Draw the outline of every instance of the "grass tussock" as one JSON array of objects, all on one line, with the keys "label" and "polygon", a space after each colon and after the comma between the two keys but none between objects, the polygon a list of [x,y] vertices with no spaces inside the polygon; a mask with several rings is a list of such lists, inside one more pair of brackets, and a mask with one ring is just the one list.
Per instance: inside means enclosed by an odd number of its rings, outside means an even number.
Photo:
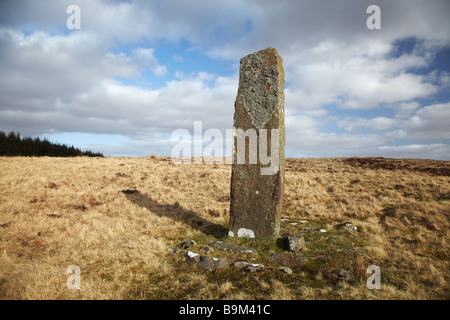
[{"label": "grass tussock", "polygon": [[[282,243],[243,239],[223,239],[255,248],[260,253],[250,262],[265,264],[265,270],[257,273],[245,273],[231,265],[211,273],[186,262],[182,254],[171,254],[169,250],[188,238],[197,241],[196,250],[226,234],[229,215],[229,194],[231,166],[224,164],[173,164],[170,159],[154,156],[146,158],[0,158],[0,299],[446,299],[450,296],[448,272],[449,268],[450,164],[443,161],[365,158],[333,159],[286,159],[283,217],[290,221],[282,223],[282,233],[303,234],[307,243],[301,254],[308,259],[308,263],[293,268],[294,273],[290,275],[276,269],[267,259],[271,254],[285,252]],[[369,276],[365,271],[369,265],[378,265],[381,271],[381,290],[369,290],[365,284]],[[66,269],[72,265],[79,266],[81,271],[81,290],[68,290]],[[346,270],[351,278],[344,282],[335,275],[337,269]],[[302,227],[327,230],[327,233],[304,231]],[[353,231],[344,225],[349,222],[358,229]],[[217,257],[224,253],[217,250],[212,255]]]}]

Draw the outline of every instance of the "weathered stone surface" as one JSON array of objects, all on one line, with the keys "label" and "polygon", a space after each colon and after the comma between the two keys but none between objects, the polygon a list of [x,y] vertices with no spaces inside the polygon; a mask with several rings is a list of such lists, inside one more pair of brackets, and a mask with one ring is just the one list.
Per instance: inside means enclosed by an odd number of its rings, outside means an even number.
[{"label": "weathered stone surface", "polygon": [[273,47],[253,53],[241,59],[239,83],[239,87],[235,104],[234,125],[233,159],[231,183],[229,236],[242,236],[270,240],[275,240],[279,237],[284,181],[284,147],[285,143],[284,116],[284,73],[281,58]]},{"label": "weathered stone surface", "polygon": [[236,244],[219,241],[216,241],[214,244],[215,247],[220,250],[235,252],[246,253],[253,254],[257,254],[257,251],[254,249],[248,247],[242,246]]},{"label": "weathered stone surface", "polygon": [[296,266],[305,264],[308,260],[306,258],[295,254],[287,253],[278,253],[269,257],[268,259],[270,262],[279,264],[288,267],[294,267]]},{"label": "weathered stone surface", "polygon": [[284,239],[287,249],[292,252],[297,252],[301,250],[305,245],[305,240],[303,236],[302,235],[298,236],[290,235],[289,234],[284,236]]}]

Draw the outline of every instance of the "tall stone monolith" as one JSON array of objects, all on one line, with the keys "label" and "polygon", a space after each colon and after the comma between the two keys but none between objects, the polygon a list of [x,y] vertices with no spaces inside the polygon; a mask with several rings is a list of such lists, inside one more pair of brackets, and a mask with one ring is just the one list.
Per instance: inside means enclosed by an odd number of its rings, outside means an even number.
[{"label": "tall stone monolith", "polygon": [[229,236],[256,238],[270,240],[275,240],[279,235],[284,185],[284,150],[285,140],[284,117],[284,73],[281,58],[273,47],[250,54],[240,60],[239,87],[235,103],[234,124],[233,158],[231,184]]}]

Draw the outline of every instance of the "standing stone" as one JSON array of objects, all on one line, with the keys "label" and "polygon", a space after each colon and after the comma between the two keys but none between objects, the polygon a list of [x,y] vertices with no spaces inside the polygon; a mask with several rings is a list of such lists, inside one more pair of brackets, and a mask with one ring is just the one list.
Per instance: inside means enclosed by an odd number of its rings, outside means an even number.
[{"label": "standing stone", "polygon": [[284,117],[284,73],[281,58],[273,47],[248,55],[240,60],[239,87],[235,104],[234,124],[233,158],[231,184],[229,236],[248,237],[269,240],[276,240],[279,235],[284,183],[284,150],[285,140]]}]

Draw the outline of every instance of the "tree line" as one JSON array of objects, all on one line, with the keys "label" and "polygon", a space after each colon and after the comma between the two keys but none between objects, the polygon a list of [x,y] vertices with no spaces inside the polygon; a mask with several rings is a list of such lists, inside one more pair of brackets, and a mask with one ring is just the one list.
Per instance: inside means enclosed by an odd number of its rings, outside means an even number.
[{"label": "tree line", "polygon": [[38,137],[34,138],[28,137],[21,137],[19,132],[15,133],[13,131],[7,134],[0,130],[0,156],[39,156],[62,157],[88,156],[91,157],[103,157],[103,154],[90,151],[91,150],[81,151],[73,146],[69,146],[62,144],[50,142],[47,138],[41,139]]}]

